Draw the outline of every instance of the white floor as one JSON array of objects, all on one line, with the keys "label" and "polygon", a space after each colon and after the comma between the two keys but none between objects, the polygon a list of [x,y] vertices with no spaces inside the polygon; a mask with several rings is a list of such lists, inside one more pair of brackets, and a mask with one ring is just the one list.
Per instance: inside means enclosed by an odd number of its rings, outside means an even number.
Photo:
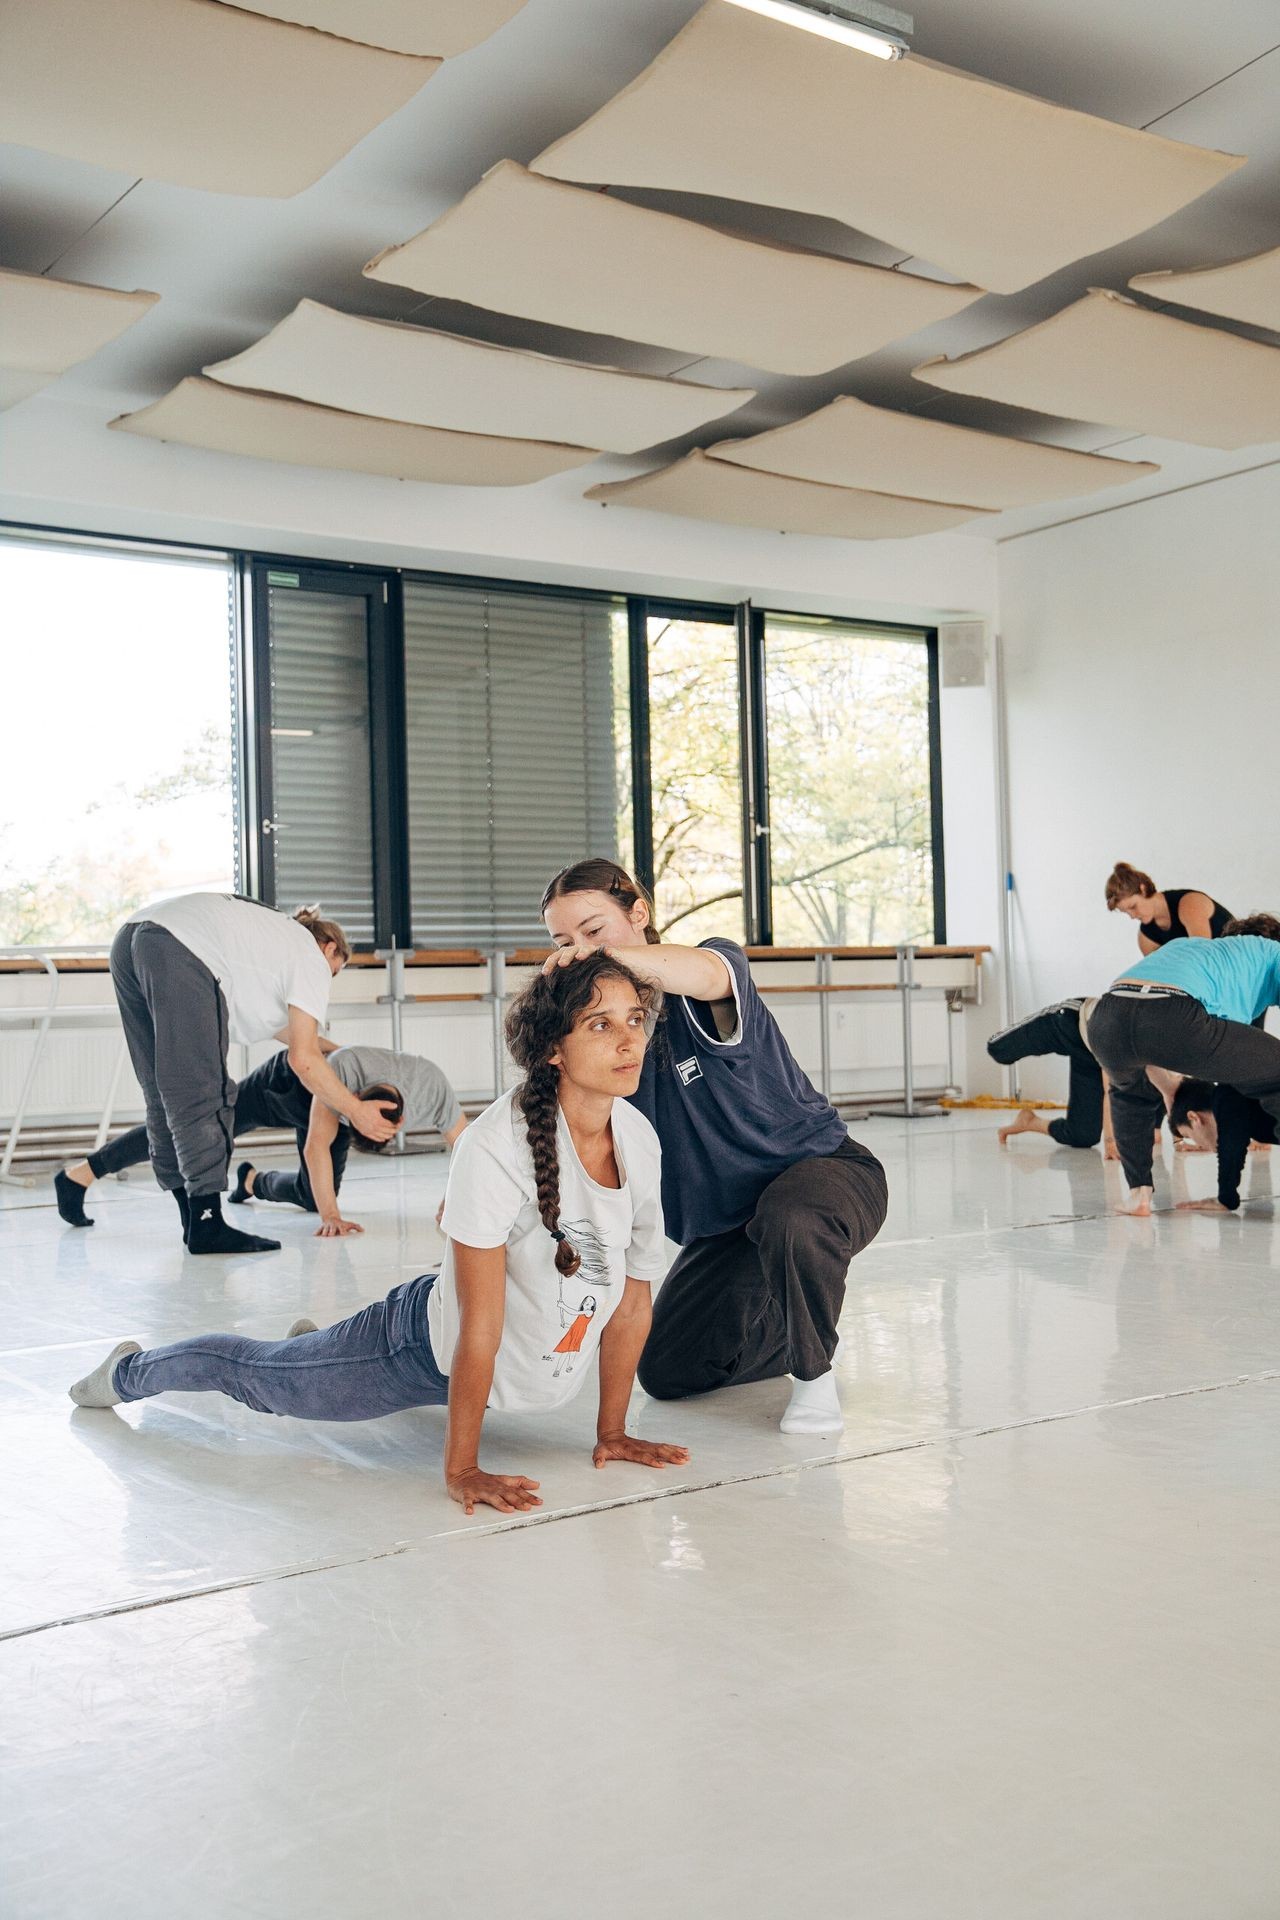
[{"label": "white floor", "polygon": [[[301,1215],[265,1207],[285,1251],[239,1262],[182,1257],[172,1207],[141,1178],[96,1189],[92,1232],[65,1231],[41,1191],[0,1190],[3,1551],[0,1555],[0,1818],[6,1919],[357,1920],[721,1920],[1274,1920],[1280,1912],[1280,1834],[1275,1689],[1280,1660],[1280,1235],[1269,1197],[1280,1153],[1251,1162],[1253,1205],[1239,1217],[1112,1218],[1118,1171],[1035,1138],[998,1150],[991,1115],[857,1127],[888,1163],[894,1205],[883,1237],[854,1269],[843,1323],[846,1432],[839,1444],[780,1436],[781,1382],[674,1407],[637,1403],[639,1430],[690,1445],[691,1466],[662,1475],[590,1465],[591,1393],[550,1424],[493,1418],[487,1461],[539,1477],[548,1506],[535,1521],[468,1522],[441,1491],[439,1411],[350,1428],[274,1421],[195,1395],[100,1414],[72,1409],[64,1388],[123,1334],[153,1342],[215,1327],[275,1335],[299,1312],[333,1319],[432,1263],[442,1160],[356,1161],[344,1196],[365,1237],[318,1243]],[[1210,1191],[1212,1162],[1178,1159],[1159,1196]]]}]

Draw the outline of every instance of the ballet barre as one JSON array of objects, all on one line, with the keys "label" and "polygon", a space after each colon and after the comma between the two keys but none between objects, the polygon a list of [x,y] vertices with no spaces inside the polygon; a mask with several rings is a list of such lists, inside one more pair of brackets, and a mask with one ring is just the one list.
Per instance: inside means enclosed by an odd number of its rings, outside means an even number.
[{"label": "ballet barre", "polygon": [[[811,979],[757,982],[762,998],[786,1001],[813,999],[818,1011],[817,1083],[825,1098],[911,1119],[940,1111],[917,1088],[912,1012],[922,993],[941,993],[950,1015],[959,1013],[966,1001],[981,1002],[983,946],[920,946],[907,943],[894,947],[753,947],[746,950],[754,965],[812,966]],[[490,1098],[500,1097],[508,1083],[504,1023],[507,1001],[552,951],[545,947],[511,948],[503,946],[427,949],[391,947],[353,956],[351,974],[381,969],[385,978],[365,997],[333,1001],[329,1019],[338,1027],[350,1019],[367,1019],[375,1007],[386,1010],[392,1051],[405,1050],[406,1014],[486,1008],[491,1046]],[[62,977],[109,972],[105,948],[0,948],[0,974],[35,974],[44,977],[43,999],[19,1005],[0,1005],[0,1036],[18,1027],[34,1032],[14,1115],[0,1147],[0,1183],[33,1184],[12,1170],[51,1033],[72,1024],[90,1030],[114,1026],[120,1038],[96,1122],[91,1152],[107,1140],[128,1056],[114,1000],[68,1005],[60,999]],[[831,1005],[865,993],[898,998],[902,1025],[902,1095],[836,1091],[834,1085]],[[837,964],[848,961],[894,963],[894,979],[866,981],[835,978]],[[920,979],[916,963],[939,960],[969,961],[972,970],[962,981]],[[419,991],[424,976],[442,970],[456,970],[446,989]],[[953,1027],[946,1019],[946,1072],[948,1086],[955,1085]],[[396,1136],[395,1154],[407,1151],[402,1134]]]},{"label": "ballet barre", "polygon": [[[57,1024],[74,1023],[102,1028],[120,1024],[114,1004],[99,1008],[60,1005],[62,972],[75,970],[73,963],[98,959],[94,949],[0,948],[0,969],[5,973],[39,972],[45,975],[47,997],[42,1006],[0,1006],[0,1023],[8,1023],[19,1030],[30,1026],[35,1035],[0,1159],[0,1184],[33,1187],[34,1179],[13,1173],[13,1164],[50,1032]],[[127,1052],[122,1032],[91,1152],[99,1150],[107,1138]]]}]

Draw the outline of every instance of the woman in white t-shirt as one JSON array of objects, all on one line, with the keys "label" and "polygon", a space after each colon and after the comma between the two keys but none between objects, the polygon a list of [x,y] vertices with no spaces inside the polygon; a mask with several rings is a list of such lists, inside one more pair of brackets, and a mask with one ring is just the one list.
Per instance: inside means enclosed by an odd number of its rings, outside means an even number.
[{"label": "woman in white t-shirt", "polygon": [[229,1045],[276,1038],[288,1047],[288,1064],[305,1085],[375,1143],[390,1139],[396,1130],[379,1105],[360,1100],[326,1065],[318,1027],[326,1019],[332,981],[351,954],[342,927],[305,908],[292,918],[239,895],[198,893],[172,898],[139,910],[116,934],[110,956],[111,974],[131,1059],[144,1095],[150,1161],[160,1187],[175,1194],[187,1248],[192,1254],[247,1253],[279,1249],[280,1242],[234,1230],[222,1218],[221,1203],[233,1150],[235,1086],[226,1067]]},{"label": "woman in white t-shirt", "polygon": [[470,1514],[478,1504],[515,1513],[539,1507],[538,1482],[522,1476],[488,1474],[478,1462],[485,1409],[537,1412],[562,1405],[581,1387],[592,1357],[600,1359],[595,1465],[618,1459],[657,1468],[687,1460],[686,1449],[628,1436],[625,1421],[637,1364],[649,1328],[651,1285],[666,1271],[658,1139],[648,1121],[625,1098],[638,1084],[646,1046],[646,1024],[661,1004],[659,992],[602,952],[569,971],[535,979],[513,1004],[507,1020],[507,1043],[525,1079],[465,1130],[453,1152],[443,1217],[447,1248],[440,1271],[398,1286],[384,1299],[323,1332],[298,1322],[283,1341],[264,1342],[227,1335],[202,1336],[148,1351],[126,1340],[70,1392],[80,1406],[109,1407],[172,1391],[219,1391],[259,1411],[329,1421],[366,1419],[418,1406],[449,1405],[444,1471],[449,1494]]}]

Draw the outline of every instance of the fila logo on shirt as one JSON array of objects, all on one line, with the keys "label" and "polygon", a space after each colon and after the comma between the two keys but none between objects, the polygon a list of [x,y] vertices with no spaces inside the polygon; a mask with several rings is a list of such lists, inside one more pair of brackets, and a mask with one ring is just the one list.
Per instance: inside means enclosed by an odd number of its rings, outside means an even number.
[{"label": "fila logo on shirt", "polygon": [[701,1067],[697,1057],[693,1056],[684,1061],[676,1063],[676,1071],[680,1078],[682,1085],[687,1087],[692,1081],[703,1078]]}]

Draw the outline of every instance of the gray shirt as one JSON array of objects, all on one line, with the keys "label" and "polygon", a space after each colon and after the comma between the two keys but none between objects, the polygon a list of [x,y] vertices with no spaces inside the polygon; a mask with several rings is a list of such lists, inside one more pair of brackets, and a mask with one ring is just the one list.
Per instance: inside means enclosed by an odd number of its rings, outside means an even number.
[{"label": "gray shirt", "polygon": [[457,1125],[464,1115],[449,1080],[435,1063],[421,1056],[368,1045],[352,1045],[341,1048],[327,1056],[327,1063],[348,1089],[358,1094],[377,1082],[395,1087],[404,1099],[405,1112],[404,1131],[415,1132],[433,1130],[443,1132]]}]

